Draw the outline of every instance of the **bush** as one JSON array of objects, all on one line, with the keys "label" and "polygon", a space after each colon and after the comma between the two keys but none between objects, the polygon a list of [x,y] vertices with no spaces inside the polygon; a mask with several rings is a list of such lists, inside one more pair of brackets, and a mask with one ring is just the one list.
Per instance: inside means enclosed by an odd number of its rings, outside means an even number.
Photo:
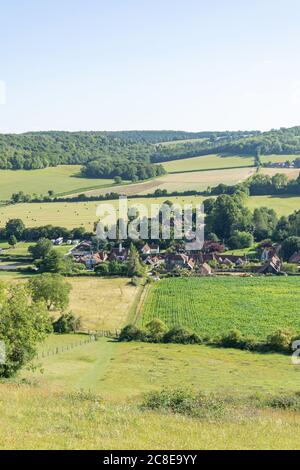
[{"label": "bush", "polygon": [[119,337],[119,341],[127,342],[130,341],[145,341],[146,339],[146,333],[142,330],[131,324],[126,326],[122,329]]},{"label": "bush", "polygon": [[77,317],[76,317],[71,313],[67,313],[69,314],[64,314],[59,317],[54,323],[53,321],[53,329],[55,333],[66,334],[75,332],[79,330],[81,326],[81,319]]},{"label": "bush", "polygon": [[202,342],[201,338],[196,334],[191,332],[190,331],[180,327],[174,327],[167,332],[166,332],[162,339],[164,343],[170,343],[191,344],[201,344]]},{"label": "bush", "polygon": [[271,399],[267,401],[267,405],[273,408],[289,410],[294,411],[300,411],[300,394],[298,393],[293,394],[295,395],[284,395],[277,397]]},{"label": "bush", "polygon": [[150,342],[161,342],[163,338],[167,331],[167,327],[164,322],[159,319],[153,319],[153,320],[146,324],[147,335]]},{"label": "bush", "polygon": [[225,406],[224,401],[215,397],[212,395],[206,395],[201,393],[195,394],[189,390],[183,389],[176,389],[174,390],[165,390],[152,392],[145,395],[142,405],[143,408],[148,409],[168,412],[177,413],[200,418],[219,418],[225,415]]},{"label": "bush", "polygon": [[291,350],[291,346],[293,339],[294,336],[292,331],[288,329],[280,329],[267,337],[267,347],[273,351],[282,352],[286,352]]},{"label": "bush", "polygon": [[230,332],[223,335],[220,340],[219,343],[222,347],[235,348],[240,348],[244,343],[244,341],[242,335],[240,331],[236,329],[235,329],[230,331]]}]

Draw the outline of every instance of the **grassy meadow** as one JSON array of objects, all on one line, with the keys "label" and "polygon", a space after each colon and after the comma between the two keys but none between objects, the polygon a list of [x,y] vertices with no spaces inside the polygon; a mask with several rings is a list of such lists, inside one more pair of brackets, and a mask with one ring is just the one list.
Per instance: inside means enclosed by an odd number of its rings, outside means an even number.
[{"label": "grassy meadow", "polygon": [[89,277],[85,278],[79,277],[73,277],[68,280],[72,287],[70,298],[69,310],[82,319],[82,326],[84,330],[112,330],[121,328],[126,322],[138,288],[133,286],[128,282],[131,280],[124,278],[99,278]]},{"label": "grassy meadow", "polygon": [[292,213],[296,210],[300,210],[300,197],[294,196],[282,196],[278,197],[274,196],[253,196],[248,198],[246,204],[250,210],[254,210],[256,208],[262,207],[266,207],[274,209],[278,216],[288,215]]},{"label": "grassy meadow", "polygon": [[[232,413],[216,420],[194,418],[172,413],[144,410],[140,407],[143,392],[185,386],[197,391],[227,395],[238,401],[262,394],[271,396],[292,393],[299,390],[300,381],[299,368],[291,364],[289,357],[276,354],[261,355],[244,351],[232,350],[221,350],[204,346],[163,345],[135,343],[116,343],[106,339],[99,340],[40,360],[43,373],[39,370],[23,372],[18,378],[0,386],[0,405],[1,419],[0,440],[2,449],[238,449],[299,449],[297,431],[300,427],[300,416],[298,412],[280,410],[252,408],[251,398],[248,405],[235,408]],[[74,335],[52,335],[42,347],[46,349],[76,341]]]},{"label": "grassy meadow", "polygon": [[228,450],[299,449],[298,434],[300,427],[299,413],[279,410],[258,410],[249,408],[235,413],[223,420],[202,420],[175,414],[145,411],[133,402],[116,405],[102,401],[97,395],[80,393],[51,393],[46,389],[24,386],[3,385],[0,389],[0,407],[2,427],[0,431],[1,449],[31,450],[87,450],[135,450],[139,449],[200,450],[210,450],[221,449]]},{"label": "grassy meadow", "polygon": [[169,161],[163,163],[164,168],[170,173],[186,172],[191,171],[206,170],[213,169],[252,166],[254,166],[254,157],[246,156],[231,155],[211,154],[212,155],[207,155],[196,157],[178,160]]},{"label": "grassy meadow", "polygon": [[[65,280],[71,285],[70,300],[67,310],[72,312],[77,317],[81,317],[82,330],[86,331],[91,330],[112,330],[119,329],[125,325],[131,313],[134,301],[139,289],[139,288],[130,284],[130,279],[124,278],[79,277],[70,277]],[[0,281],[5,283],[18,282],[26,282],[30,276],[16,272],[10,272],[6,270],[1,271],[1,263],[0,265]],[[52,312],[54,318],[58,312]],[[5,266],[9,263],[4,261]]]},{"label": "grassy meadow", "polygon": [[0,190],[0,200],[8,200],[14,192],[22,191],[31,194],[35,193],[39,195],[46,195],[49,190],[53,190],[55,194],[58,194],[82,190],[91,189],[97,187],[107,187],[114,184],[113,180],[109,179],[94,179],[78,177],[81,165],[62,165],[60,166],[37,170],[0,170],[0,179],[1,183]]},{"label": "grassy meadow", "polygon": [[300,300],[299,279],[291,277],[256,277],[252,278],[230,277],[212,278],[176,278],[164,280],[154,285],[150,291],[144,303],[140,323],[144,325],[153,318],[161,318],[169,327],[180,325],[196,332],[205,337],[215,338],[235,328],[240,330],[244,336],[253,337],[257,341],[265,341],[268,335],[280,328],[290,328],[296,332],[300,333]]}]

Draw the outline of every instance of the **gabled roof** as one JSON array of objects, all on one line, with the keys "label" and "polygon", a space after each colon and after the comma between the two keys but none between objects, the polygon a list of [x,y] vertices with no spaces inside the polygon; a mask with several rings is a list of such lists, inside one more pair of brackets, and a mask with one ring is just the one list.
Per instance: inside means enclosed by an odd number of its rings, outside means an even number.
[{"label": "gabled roof", "polygon": [[270,269],[276,273],[280,273],[281,269],[281,262],[278,256],[276,255],[274,255],[271,259],[266,262],[257,272],[261,274],[263,274],[269,271]]},{"label": "gabled roof", "polygon": [[291,257],[290,256],[289,263],[296,263],[296,264],[300,263],[300,251],[299,252],[295,252]]}]

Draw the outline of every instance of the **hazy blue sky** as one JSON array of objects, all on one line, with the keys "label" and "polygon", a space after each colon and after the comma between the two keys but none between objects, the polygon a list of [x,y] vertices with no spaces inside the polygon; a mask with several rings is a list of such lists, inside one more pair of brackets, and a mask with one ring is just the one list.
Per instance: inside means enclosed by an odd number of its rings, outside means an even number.
[{"label": "hazy blue sky", "polygon": [[[300,0],[159,0],[0,0],[0,80],[6,84],[6,104],[0,105],[0,132],[58,129],[71,130],[157,129],[208,130],[235,129],[268,129],[274,127],[300,125]],[[0,96],[5,87],[0,82]]]}]

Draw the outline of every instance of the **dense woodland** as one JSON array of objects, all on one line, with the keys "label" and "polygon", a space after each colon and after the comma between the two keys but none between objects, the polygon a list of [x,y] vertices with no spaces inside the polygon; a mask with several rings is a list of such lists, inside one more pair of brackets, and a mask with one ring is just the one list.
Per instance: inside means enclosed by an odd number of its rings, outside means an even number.
[{"label": "dense woodland", "polygon": [[[193,133],[177,131],[131,131],[109,132],[60,132],[56,131],[18,134],[0,134],[0,169],[23,169],[28,170],[44,168],[61,164],[83,164],[82,175],[86,177],[101,177],[108,178],[115,177],[135,181],[154,177],[164,173],[163,168],[152,164],[176,159],[180,159],[213,153],[229,153],[256,156],[256,163],[259,167],[261,154],[300,154],[300,126],[288,129],[281,129],[263,133],[257,131],[245,132],[205,132]],[[176,145],[166,145],[161,142],[180,140]],[[199,139],[193,141],[189,139]]]},{"label": "dense woodland", "polygon": [[[153,162],[165,161],[175,158],[183,158],[187,156],[194,156],[212,152],[218,146],[252,136],[258,135],[258,132],[212,132],[190,133],[171,131],[135,131],[113,132],[69,132],[51,131],[20,134],[0,134],[0,169],[24,169],[28,170],[44,168],[61,164],[84,164],[93,160],[123,160]],[[161,145],[160,142],[167,141],[186,140],[193,138],[202,139],[194,142],[180,143],[174,146]]]}]

